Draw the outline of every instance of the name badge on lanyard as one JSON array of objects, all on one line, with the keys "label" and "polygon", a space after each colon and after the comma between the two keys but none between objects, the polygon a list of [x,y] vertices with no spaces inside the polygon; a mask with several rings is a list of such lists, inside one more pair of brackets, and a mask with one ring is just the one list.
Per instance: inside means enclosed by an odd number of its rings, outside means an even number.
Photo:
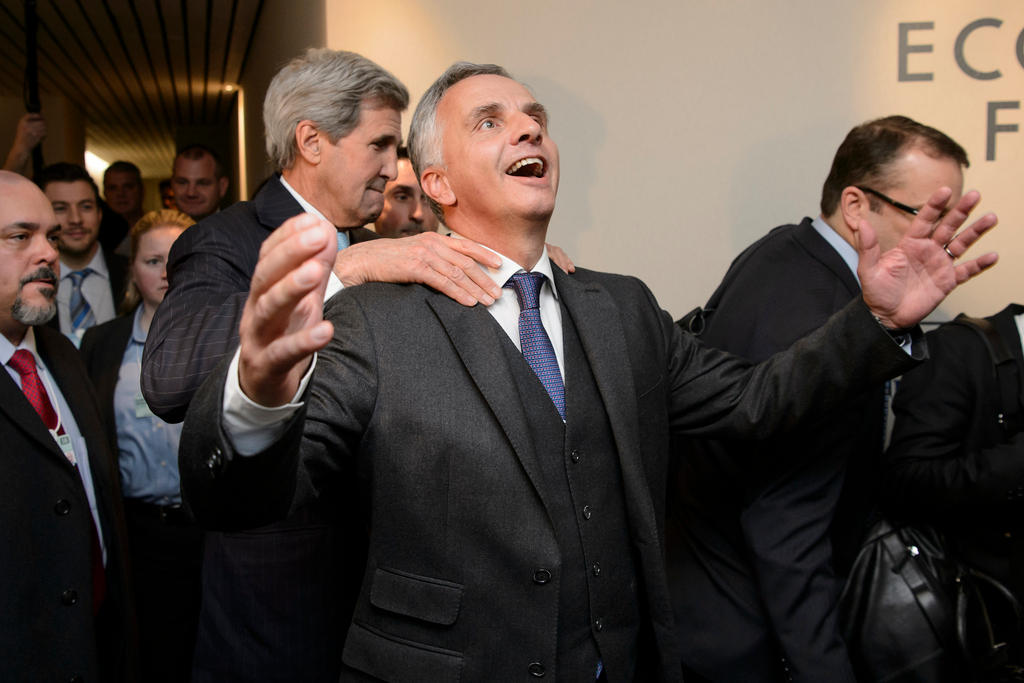
[{"label": "name badge on lanyard", "polygon": [[139,419],[150,417],[155,417],[140,390],[134,398],[135,417]]},{"label": "name badge on lanyard", "polygon": [[[77,461],[75,455],[71,436],[65,432],[61,415],[60,404],[55,401],[54,406],[57,419],[57,424],[55,428],[49,430],[56,443],[62,452],[72,465],[77,466]],[[48,396],[56,397],[57,393],[47,377],[43,375],[42,380]]]},{"label": "name badge on lanyard", "polygon": [[77,465],[76,458],[74,452],[71,436],[66,433],[60,434],[55,430],[50,430],[51,436],[52,436],[65,456],[73,465]]}]

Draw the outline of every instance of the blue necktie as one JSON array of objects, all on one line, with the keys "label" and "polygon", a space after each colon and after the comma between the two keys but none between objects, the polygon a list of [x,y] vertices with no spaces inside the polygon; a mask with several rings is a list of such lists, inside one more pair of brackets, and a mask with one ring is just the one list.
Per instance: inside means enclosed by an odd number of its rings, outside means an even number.
[{"label": "blue necktie", "polygon": [[337,230],[337,250],[340,251],[350,246],[350,239],[348,233],[342,230]]},{"label": "blue necktie", "polygon": [[521,311],[519,321],[520,346],[524,357],[539,379],[550,397],[563,420],[565,419],[565,404],[564,387],[557,361],[551,342],[542,324],[539,306],[539,293],[545,279],[542,273],[522,272],[514,274],[503,286],[515,290]]},{"label": "blue necktie", "polygon": [[93,270],[87,267],[81,270],[69,272],[69,276],[72,281],[72,289],[69,304],[72,331],[93,326],[95,322],[95,317],[88,302],[83,295],[81,287],[84,280]]}]

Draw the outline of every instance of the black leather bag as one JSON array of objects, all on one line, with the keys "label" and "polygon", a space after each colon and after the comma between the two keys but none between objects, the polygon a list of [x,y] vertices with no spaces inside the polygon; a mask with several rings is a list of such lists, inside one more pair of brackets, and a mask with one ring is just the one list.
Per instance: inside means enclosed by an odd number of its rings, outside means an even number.
[{"label": "black leather bag", "polygon": [[960,564],[949,552],[942,535],[930,527],[904,526],[894,527],[883,519],[873,527],[859,554],[840,599],[840,624],[858,680],[892,683],[926,682],[931,683],[965,683],[971,681],[1024,681],[1020,670],[1008,664],[1010,651],[1019,645],[1021,609],[1011,592],[994,579]]}]

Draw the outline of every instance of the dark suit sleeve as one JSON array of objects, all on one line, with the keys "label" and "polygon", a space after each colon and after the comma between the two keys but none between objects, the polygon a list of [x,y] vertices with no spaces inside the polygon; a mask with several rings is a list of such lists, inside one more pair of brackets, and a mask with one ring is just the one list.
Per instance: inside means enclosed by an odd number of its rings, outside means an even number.
[{"label": "dark suit sleeve", "polygon": [[891,445],[886,455],[885,497],[896,510],[915,519],[927,521],[946,520],[965,514],[991,516],[994,522],[1011,512],[1019,514],[1021,499],[1019,492],[1024,481],[1024,433],[1019,433],[1008,440],[995,437],[1001,433],[996,418],[999,392],[988,350],[975,332],[964,327],[949,325],[929,335],[932,360],[904,376],[897,391],[894,409],[896,419]]},{"label": "dark suit sleeve", "polygon": [[154,413],[169,422],[182,422],[190,400],[202,382],[224,357],[232,353],[238,344],[238,327],[261,242],[267,231],[257,225],[251,228],[231,223],[219,213],[184,232],[171,249],[168,274],[170,287],[152,322],[144,352],[141,383],[144,396]]},{"label": "dark suit sleeve", "polygon": [[915,344],[913,357],[905,353],[876,322],[862,299],[857,298],[830,318],[824,325],[781,352],[756,365],[731,354],[704,346],[693,336],[682,332],[665,313],[662,322],[662,333],[668,352],[668,403],[672,431],[677,435],[759,439],[790,430],[804,420],[819,416],[834,408],[856,391],[884,381],[915,365],[924,352],[923,344]]},{"label": "dark suit sleeve", "polygon": [[204,382],[189,408],[179,448],[179,462],[183,498],[199,522],[210,528],[236,529],[260,525],[281,519],[292,509],[307,505],[312,499],[337,500],[333,486],[346,486],[342,476],[351,469],[351,458],[371,417],[376,393],[376,375],[373,345],[365,316],[354,298],[343,291],[330,300],[325,309],[325,317],[336,322],[333,340],[317,355],[317,364],[303,400],[305,406],[293,417],[284,436],[268,449],[253,456],[237,455],[222,428],[222,403],[225,374],[231,359],[226,359]]}]

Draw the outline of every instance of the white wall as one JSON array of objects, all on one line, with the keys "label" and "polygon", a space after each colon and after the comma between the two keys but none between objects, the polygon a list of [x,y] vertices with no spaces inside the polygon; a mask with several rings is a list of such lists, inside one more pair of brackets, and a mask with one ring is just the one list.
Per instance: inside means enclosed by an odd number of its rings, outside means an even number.
[{"label": "white wall", "polygon": [[[659,0],[639,3],[525,0],[515,3],[482,3],[463,0],[376,0],[372,3],[326,0],[326,45],[357,51],[385,66],[405,82],[416,99],[442,70],[458,59],[500,63],[531,86],[552,113],[552,134],[561,147],[562,187],[549,238],[587,267],[637,274],[649,283],[664,307],[677,316],[706,300],[734,255],[775,225],[815,214],[821,186],[836,147],[851,126],[872,117],[901,112],[942,129],[964,145],[973,161],[965,182],[984,193],[983,209],[999,212],[1002,224],[983,244],[1002,253],[1003,263],[950,298],[937,318],[963,310],[986,315],[1012,299],[1024,300],[1024,239],[1017,227],[1024,217],[1020,178],[1024,169],[1024,130],[997,135],[997,160],[985,161],[986,102],[1024,100],[1024,68],[1015,57],[1015,43],[1024,25],[1024,4],[1016,0],[938,3],[915,0],[838,3],[815,0],[767,0],[757,3]],[[934,30],[910,32],[907,43],[932,43],[933,52],[909,54],[910,72],[933,71],[931,82],[898,82],[898,24],[906,22],[934,22]],[[980,70],[1001,69],[1002,77],[984,82],[969,78],[955,63],[953,48],[957,33],[972,19],[1000,18],[1001,28],[981,28],[966,40],[966,60]],[[1000,111],[999,122],[1024,124],[1024,109]]]}]

